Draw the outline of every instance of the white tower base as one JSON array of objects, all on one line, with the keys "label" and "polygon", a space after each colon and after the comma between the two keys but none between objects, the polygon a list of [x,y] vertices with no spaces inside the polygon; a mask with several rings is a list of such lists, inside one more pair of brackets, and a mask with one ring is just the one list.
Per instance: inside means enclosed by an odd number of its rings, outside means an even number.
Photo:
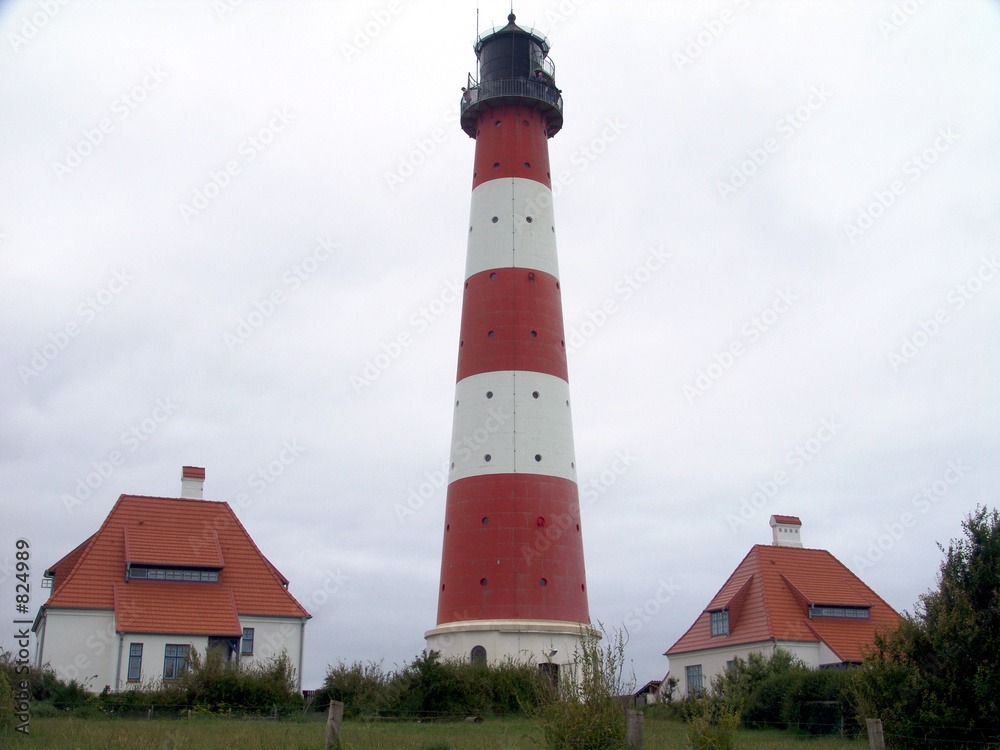
[{"label": "white tower base", "polygon": [[480,647],[486,651],[480,657],[493,664],[509,659],[518,663],[558,665],[561,671],[576,661],[582,653],[582,642],[584,638],[600,639],[601,633],[589,625],[559,621],[510,619],[506,620],[474,620],[449,623],[425,632],[427,652],[437,651],[442,659],[468,661],[473,658],[473,649]]}]

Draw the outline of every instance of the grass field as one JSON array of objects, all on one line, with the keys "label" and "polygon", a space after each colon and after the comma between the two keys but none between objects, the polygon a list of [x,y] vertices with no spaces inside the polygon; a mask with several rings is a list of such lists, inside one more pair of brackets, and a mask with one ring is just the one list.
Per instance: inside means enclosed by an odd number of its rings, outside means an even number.
[{"label": "grass field", "polygon": [[[324,723],[320,720],[250,721],[220,718],[169,719],[59,718],[32,718],[29,737],[10,739],[0,745],[13,748],[48,748],[64,750],[319,750],[323,747]],[[541,732],[532,721],[523,718],[488,719],[482,723],[453,722],[445,723],[379,722],[345,721],[342,733],[344,746],[350,750],[534,750],[545,747]],[[736,748],[763,750],[867,750],[868,742],[836,738],[815,738],[784,731],[751,730],[737,732]],[[645,728],[645,750],[663,750],[686,747],[686,726],[676,721],[646,719]]]}]

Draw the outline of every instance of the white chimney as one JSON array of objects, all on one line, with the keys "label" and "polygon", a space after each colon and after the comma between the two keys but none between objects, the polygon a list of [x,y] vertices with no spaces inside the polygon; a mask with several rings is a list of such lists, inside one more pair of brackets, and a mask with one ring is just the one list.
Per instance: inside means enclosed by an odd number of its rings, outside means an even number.
[{"label": "white chimney", "polygon": [[799,547],[803,547],[800,534],[801,525],[801,521],[797,516],[773,515],[770,518],[769,524],[772,528],[773,546]]},{"label": "white chimney", "polygon": [[203,488],[205,477],[205,469],[200,467],[184,466],[182,470],[182,477],[181,498],[194,499],[203,499]]}]

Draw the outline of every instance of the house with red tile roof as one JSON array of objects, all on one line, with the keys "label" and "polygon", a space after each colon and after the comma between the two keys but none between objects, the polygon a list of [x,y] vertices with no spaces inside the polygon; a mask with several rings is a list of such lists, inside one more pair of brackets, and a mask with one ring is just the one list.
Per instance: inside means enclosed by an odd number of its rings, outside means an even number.
[{"label": "house with red tile roof", "polygon": [[666,653],[670,666],[669,675],[679,680],[679,695],[694,695],[710,688],[712,678],[726,670],[736,656],[745,659],[752,651],[768,656],[781,647],[812,668],[841,667],[861,663],[863,647],[872,643],[877,628],[895,628],[899,622],[899,614],[827,550],[804,548],[801,542],[801,520],[794,516],[771,515],[772,545],[755,545],[691,626]]},{"label": "house with red tile roof", "polygon": [[305,623],[311,616],[288,591],[288,581],[262,553],[227,503],[202,500],[205,470],[198,467],[183,467],[181,498],[121,495],[100,528],[43,574],[52,591],[34,619],[37,666],[49,664],[63,680],[75,679],[94,692],[107,686],[116,691],[135,685],[174,679],[186,668],[192,648],[203,654],[210,648],[220,648],[228,660],[264,660],[286,651],[301,680]]}]

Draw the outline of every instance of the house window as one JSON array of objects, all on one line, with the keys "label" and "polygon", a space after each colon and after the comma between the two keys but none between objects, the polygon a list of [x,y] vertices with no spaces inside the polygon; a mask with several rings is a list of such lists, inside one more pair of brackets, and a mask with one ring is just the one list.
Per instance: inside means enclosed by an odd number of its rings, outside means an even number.
[{"label": "house window", "polygon": [[703,692],[702,665],[686,666],[686,676],[689,696],[700,696]]},{"label": "house window", "polygon": [[186,581],[217,582],[219,574],[217,570],[179,569],[167,568],[130,567],[128,574],[129,579],[175,580]]},{"label": "house window", "polygon": [[241,655],[253,655],[254,628],[243,628],[241,651]]},{"label": "house window", "polygon": [[163,680],[169,680],[177,679],[186,670],[188,665],[189,645],[167,644],[165,650]]},{"label": "house window", "polygon": [[141,678],[141,666],[143,643],[131,643],[130,645],[127,678],[128,682],[139,682]]},{"label": "house window", "polygon": [[729,621],[728,610],[711,611],[711,636],[729,636]]},{"label": "house window", "polygon": [[830,617],[860,619],[869,619],[869,609],[858,607],[841,607],[819,606],[813,605],[809,607],[809,617]]}]

